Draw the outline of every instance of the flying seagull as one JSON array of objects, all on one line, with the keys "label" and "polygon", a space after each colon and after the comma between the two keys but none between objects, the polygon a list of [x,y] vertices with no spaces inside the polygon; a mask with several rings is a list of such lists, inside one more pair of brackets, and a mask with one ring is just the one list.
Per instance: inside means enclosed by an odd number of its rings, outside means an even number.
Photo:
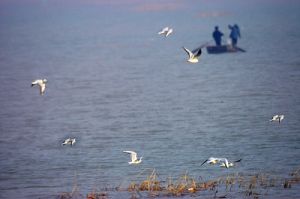
[{"label": "flying seagull", "polygon": [[182,48],[185,50],[189,57],[187,61],[191,63],[196,63],[200,60],[198,60],[201,54],[202,54],[202,50],[201,50],[202,48],[207,46],[210,43],[208,42],[207,42],[203,44],[197,48],[193,50],[192,51],[188,49],[183,46]]},{"label": "flying seagull", "polygon": [[140,157],[138,160],[137,155],[137,153],[133,151],[124,151],[122,152],[130,154],[131,160],[132,161],[127,163],[132,164],[138,164],[142,162],[142,158],[144,157]]},{"label": "flying seagull", "polygon": [[169,36],[173,31],[173,29],[168,27],[163,28],[160,32],[157,33],[160,35],[162,34],[166,36],[165,37]]},{"label": "flying seagull", "polygon": [[273,122],[274,121],[278,121],[279,123],[284,119],[284,115],[274,115],[270,121]]},{"label": "flying seagull", "polygon": [[40,89],[40,95],[43,95],[45,92],[47,80],[45,79],[38,79],[34,81],[32,81],[31,86],[32,87],[36,85],[38,85]]},{"label": "flying seagull", "polygon": [[207,162],[209,164],[213,164],[213,165],[217,163],[219,163],[219,162],[224,160],[224,158],[217,158],[211,157],[209,158],[203,162],[200,166],[201,166]]},{"label": "flying seagull", "polygon": [[187,61],[191,63],[197,63],[199,61],[198,58],[201,54],[202,52],[201,47],[198,48],[193,50],[194,51],[191,51],[188,49],[184,47],[182,47],[186,52],[187,53],[189,57]]},{"label": "flying seagull", "polygon": [[69,145],[73,146],[75,144],[76,140],[75,138],[67,138],[67,140],[66,138],[62,144],[63,145]]},{"label": "flying seagull", "polygon": [[236,161],[232,162],[228,162],[228,161],[225,157],[225,162],[221,162],[220,167],[226,167],[227,168],[232,167],[236,164],[233,163],[241,162],[242,159],[240,159]]},{"label": "flying seagull", "polygon": [[[223,167],[229,168],[230,167],[234,165],[231,161],[230,163],[227,158],[217,158],[211,157],[209,158],[202,163],[201,166],[207,162],[208,164],[212,164],[213,165],[219,163],[220,163],[220,166]],[[239,162],[243,159],[238,159],[240,160],[234,161],[235,162]]]}]

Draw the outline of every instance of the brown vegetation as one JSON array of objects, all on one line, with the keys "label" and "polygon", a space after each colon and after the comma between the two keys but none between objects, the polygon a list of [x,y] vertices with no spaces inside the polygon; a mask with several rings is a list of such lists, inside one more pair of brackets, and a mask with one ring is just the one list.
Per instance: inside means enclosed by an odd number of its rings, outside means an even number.
[{"label": "brown vegetation", "polygon": [[[164,181],[160,180],[154,168],[150,173],[141,179],[130,182],[127,188],[118,187],[109,191],[117,191],[119,192],[126,191],[132,194],[132,198],[138,198],[138,196],[147,195],[151,197],[178,197],[186,195],[197,196],[210,193],[213,198],[227,198],[227,194],[232,193],[232,192],[244,195],[244,197],[256,198],[260,198],[264,195],[267,195],[269,188],[282,188],[282,190],[292,188],[292,185],[300,184],[300,169],[295,170],[287,177],[280,177],[264,173],[260,173],[252,175],[247,175],[239,173],[225,176],[212,180],[203,181],[202,178],[200,181],[190,176],[186,173],[180,176],[175,181],[171,176]],[[87,194],[86,199],[107,199],[110,192],[94,192]],[[75,187],[71,193],[63,193],[59,195],[58,199],[73,199],[74,193],[78,193],[77,186],[76,184]],[[220,190],[224,195],[217,196]],[[139,177],[144,171],[138,175]]]}]

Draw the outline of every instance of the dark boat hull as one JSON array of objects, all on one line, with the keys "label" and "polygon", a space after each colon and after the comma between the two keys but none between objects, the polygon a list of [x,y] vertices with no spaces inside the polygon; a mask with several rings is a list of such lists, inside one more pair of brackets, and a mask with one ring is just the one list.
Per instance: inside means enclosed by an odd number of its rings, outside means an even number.
[{"label": "dark boat hull", "polygon": [[206,47],[208,55],[209,54],[214,54],[227,53],[242,52],[246,52],[246,51],[238,47],[234,47],[230,45],[223,45],[221,46],[208,46]]}]

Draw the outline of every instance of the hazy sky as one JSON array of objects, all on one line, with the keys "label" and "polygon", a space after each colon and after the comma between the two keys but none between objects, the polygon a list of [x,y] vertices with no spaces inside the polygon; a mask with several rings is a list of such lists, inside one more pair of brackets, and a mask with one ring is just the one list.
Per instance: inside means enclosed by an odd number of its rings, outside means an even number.
[{"label": "hazy sky", "polygon": [[37,11],[50,10],[58,8],[60,9],[69,8],[67,9],[92,7],[120,9],[133,12],[161,12],[184,11],[188,10],[198,12],[200,17],[208,17],[223,16],[233,12],[239,12],[244,9],[251,12],[251,8],[259,8],[267,10],[273,10],[268,7],[279,5],[278,7],[295,4],[299,7],[299,0],[253,0],[249,1],[243,0],[0,0],[0,16],[6,16],[19,15],[19,12],[23,10],[28,11],[29,14],[33,9]]},{"label": "hazy sky", "polygon": [[24,5],[47,6],[63,6],[68,5],[66,6],[77,5],[103,5],[124,6],[126,5],[134,7],[139,7],[143,6],[148,8],[149,10],[153,9],[154,10],[162,8],[167,9],[172,9],[190,4],[194,4],[197,3],[205,5],[226,6],[228,5],[233,6],[249,5],[250,4],[259,6],[263,4],[275,4],[273,3],[285,4],[296,3],[298,0],[253,0],[249,1],[241,0],[0,0],[0,6],[15,5]]}]

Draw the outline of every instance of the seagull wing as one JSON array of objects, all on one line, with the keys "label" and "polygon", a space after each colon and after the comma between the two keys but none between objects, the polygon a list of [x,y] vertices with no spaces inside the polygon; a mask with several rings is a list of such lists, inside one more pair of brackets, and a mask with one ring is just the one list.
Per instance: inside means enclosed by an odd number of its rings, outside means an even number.
[{"label": "seagull wing", "polygon": [[[218,162],[219,162],[219,158],[210,157],[205,161],[210,164],[214,164]],[[205,163],[204,161],[203,165]]]},{"label": "seagull wing", "polygon": [[241,159],[237,160],[233,162],[241,162],[243,160]]},{"label": "seagull wing", "polygon": [[208,159],[204,161],[200,166],[201,166],[207,162],[208,160]]},{"label": "seagull wing", "polygon": [[202,54],[202,52],[201,48],[197,48],[199,49],[196,49],[192,51],[195,56],[198,57]]},{"label": "seagull wing", "polygon": [[187,53],[189,57],[190,58],[194,56],[194,54],[188,49],[184,47],[182,47]]},{"label": "seagull wing", "polygon": [[32,81],[31,86],[37,85],[38,84],[38,80],[34,80],[36,81]]},{"label": "seagull wing", "polygon": [[279,115],[274,115],[270,121],[274,121],[277,120],[278,116]]},{"label": "seagull wing", "polygon": [[32,82],[31,84],[31,88],[32,87],[37,84],[34,82]]},{"label": "seagull wing", "polygon": [[207,42],[201,45],[197,48],[192,51],[193,53],[193,55],[194,53],[196,57],[197,55],[197,57],[201,55],[202,51],[201,49],[207,46],[208,44],[209,46],[209,42]]},{"label": "seagull wing", "polygon": [[170,28],[166,27],[164,28],[159,32],[157,33],[160,34],[165,34],[169,29]]},{"label": "seagull wing", "polygon": [[129,153],[131,156],[131,161],[133,162],[137,160],[137,153],[133,151],[122,151],[125,153]]},{"label": "seagull wing", "polygon": [[45,83],[41,83],[40,85],[39,83],[40,89],[40,94],[43,95],[45,91],[46,87],[46,84]]},{"label": "seagull wing", "polygon": [[67,138],[67,140],[66,138],[62,144],[63,145],[65,145],[69,143],[70,139],[71,138]]},{"label": "seagull wing", "polygon": [[[226,168],[229,168],[229,163],[227,159],[228,158],[221,158],[220,162],[223,162],[223,164],[224,164]],[[221,163],[221,164],[222,164],[222,163]]]},{"label": "seagull wing", "polygon": [[169,29],[166,34],[166,37],[170,35],[173,31],[173,29]]},{"label": "seagull wing", "polygon": [[132,162],[138,161],[137,160],[137,153],[131,153],[131,158]]}]

